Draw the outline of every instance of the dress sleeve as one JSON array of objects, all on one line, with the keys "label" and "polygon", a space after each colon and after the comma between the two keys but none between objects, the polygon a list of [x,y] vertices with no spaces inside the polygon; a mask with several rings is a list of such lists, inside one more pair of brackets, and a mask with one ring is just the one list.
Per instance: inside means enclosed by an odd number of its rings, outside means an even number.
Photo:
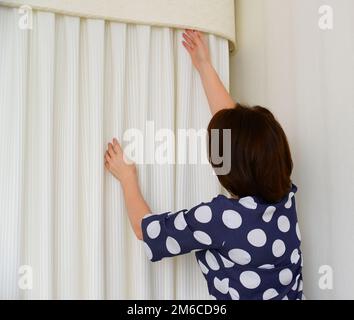
[{"label": "dress sleeve", "polygon": [[144,217],[142,221],[142,228],[143,238],[146,254],[151,261],[155,262],[167,257],[171,257],[188,253],[195,250],[203,250],[220,248],[222,244],[220,234],[218,216],[220,216],[216,214],[217,208],[216,202],[217,198],[214,198],[210,203],[203,203],[189,210],[182,210],[174,213],[168,212],[161,214],[150,214]]}]

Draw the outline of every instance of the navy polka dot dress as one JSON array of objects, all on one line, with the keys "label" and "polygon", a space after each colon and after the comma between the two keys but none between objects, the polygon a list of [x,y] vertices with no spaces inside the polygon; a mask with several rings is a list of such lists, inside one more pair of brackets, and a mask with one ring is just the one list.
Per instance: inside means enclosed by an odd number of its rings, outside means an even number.
[{"label": "navy polka dot dress", "polygon": [[156,215],[147,215],[142,222],[143,239],[147,255],[151,261],[158,261],[166,257],[171,257],[188,253],[194,250],[200,268],[207,282],[210,296],[218,300],[302,300],[302,257],[300,249],[301,238],[296,214],[295,195],[297,189],[294,184],[289,194],[280,202],[273,204],[266,204],[256,197],[246,197],[238,200],[219,195],[210,202],[201,204],[189,210],[184,210],[174,213],[167,213]]}]

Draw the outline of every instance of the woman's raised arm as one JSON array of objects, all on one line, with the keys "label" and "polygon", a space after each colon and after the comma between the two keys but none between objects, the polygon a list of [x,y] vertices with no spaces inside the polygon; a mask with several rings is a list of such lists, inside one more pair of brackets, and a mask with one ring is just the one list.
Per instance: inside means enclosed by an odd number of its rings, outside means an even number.
[{"label": "woman's raised arm", "polygon": [[210,109],[213,115],[223,109],[234,108],[236,104],[235,103],[223,84],[212,64],[206,39],[204,35],[198,31],[186,30],[183,35],[184,39],[183,44],[191,57],[193,64],[200,74],[204,89],[209,103]]}]

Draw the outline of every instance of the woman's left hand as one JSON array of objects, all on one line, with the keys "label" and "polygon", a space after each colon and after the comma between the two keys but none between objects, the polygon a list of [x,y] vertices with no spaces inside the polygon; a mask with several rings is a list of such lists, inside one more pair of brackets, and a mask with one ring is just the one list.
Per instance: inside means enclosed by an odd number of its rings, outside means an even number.
[{"label": "woman's left hand", "polygon": [[114,138],[112,142],[108,144],[107,150],[105,154],[105,166],[108,171],[123,184],[137,177],[136,169],[135,165],[128,162],[120,145],[117,139]]}]

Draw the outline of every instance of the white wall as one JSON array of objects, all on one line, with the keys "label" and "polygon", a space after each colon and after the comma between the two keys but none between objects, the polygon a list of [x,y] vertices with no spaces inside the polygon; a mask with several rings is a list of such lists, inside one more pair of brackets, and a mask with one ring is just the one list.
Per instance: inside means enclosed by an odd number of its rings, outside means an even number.
[{"label": "white wall", "polygon": [[[297,203],[300,222],[302,228],[303,248],[305,259],[305,293],[309,299],[354,299],[354,101],[354,0],[236,0],[238,46],[239,50],[236,56],[231,57],[231,86],[233,96],[240,102],[264,105],[272,110],[285,128],[291,145],[295,167],[293,179],[299,188]],[[320,290],[318,283],[321,276],[318,272],[321,265],[330,265],[334,271],[334,290]],[[334,11],[334,29],[325,31],[319,28],[318,23],[321,16],[318,11],[322,5],[330,5]]]}]

